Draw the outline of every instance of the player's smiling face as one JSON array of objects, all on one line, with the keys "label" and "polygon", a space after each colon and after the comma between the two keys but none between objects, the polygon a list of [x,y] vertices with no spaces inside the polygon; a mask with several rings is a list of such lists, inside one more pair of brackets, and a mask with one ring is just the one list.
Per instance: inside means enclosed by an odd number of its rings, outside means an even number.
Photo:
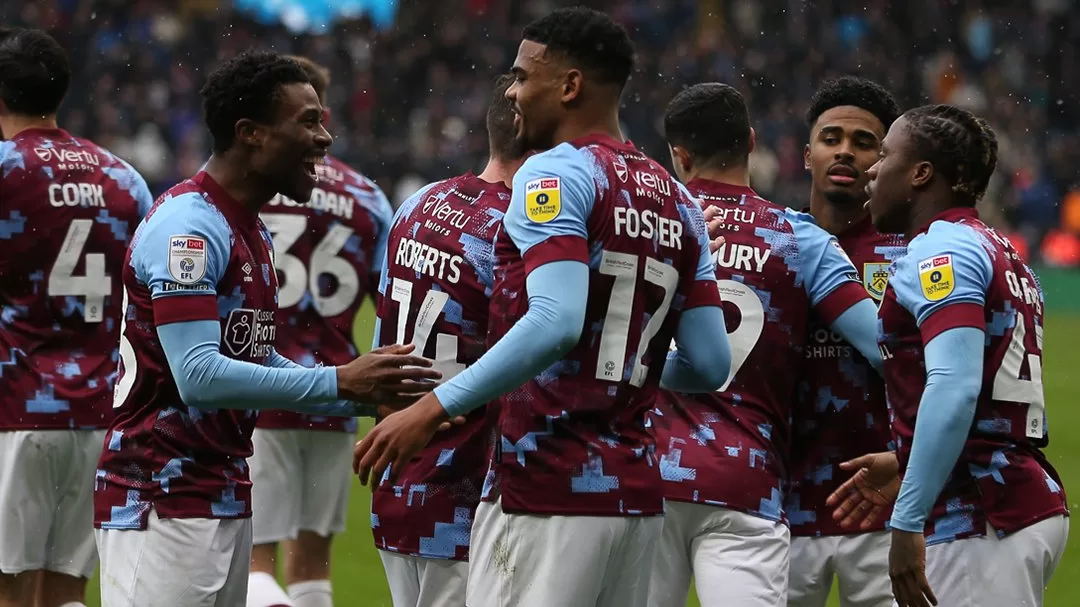
[{"label": "player's smiling face", "polygon": [[820,115],[813,127],[810,142],[805,149],[805,163],[811,172],[814,189],[824,195],[826,199],[838,204],[860,204],[865,201],[865,189],[868,179],[866,172],[877,160],[881,140],[884,136],[884,125],[871,113],[856,106],[837,106],[827,110]]},{"label": "player's smiling face", "polygon": [[907,129],[907,120],[903,116],[893,123],[882,143],[878,161],[868,170],[869,182],[866,189],[869,198],[866,204],[876,229],[883,233],[906,233],[909,229],[916,186],[925,180],[926,163],[919,161],[915,153],[914,143]]},{"label": "player's smiling face", "polygon": [[575,96],[578,90],[566,91],[566,84],[569,74],[576,74],[580,80],[580,72],[573,70],[568,71],[559,59],[546,52],[546,45],[523,39],[511,71],[516,79],[507,90],[506,97],[512,103],[516,114],[515,123],[518,130],[518,136],[526,149],[545,150],[551,148],[562,107],[562,102]]},{"label": "player's smiling face", "polygon": [[296,201],[307,202],[317,182],[315,165],[323,162],[333,140],[323,125],[323,107],[310,83],[291,83],[281,87],[278,102],[277,123],[264,126],[265,133],[252,161],[254,170],[273,182],[278,192]]}]

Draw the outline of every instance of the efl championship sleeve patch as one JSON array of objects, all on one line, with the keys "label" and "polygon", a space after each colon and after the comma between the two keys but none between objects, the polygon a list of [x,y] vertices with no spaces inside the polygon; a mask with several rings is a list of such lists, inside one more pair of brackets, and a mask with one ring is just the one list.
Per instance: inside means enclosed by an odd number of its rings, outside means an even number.
[{"label": "efl championship sleeve patch", "polygon": [[529,181],[525,185],[525,210],[527,218],[535,223],[547,223],[557,218],[561,211],[561,182],[559,177],[548,177]]},{"label": "efl championship sleeve patch", "polygon": [[175,235],[170,237],[168,266],[170,274],[175,281],[181,284],[189,285],[197,283],[204,277],[206,270],[206,242],[204,238],[188,235]]},{"label": "efl championship sleeve patch", "polygon": [[951,253],[932,257],[920,261],[918,267],[922,292],[929,301],[939,301],[945,298],[954,291],[955,283],[952,259]]}]

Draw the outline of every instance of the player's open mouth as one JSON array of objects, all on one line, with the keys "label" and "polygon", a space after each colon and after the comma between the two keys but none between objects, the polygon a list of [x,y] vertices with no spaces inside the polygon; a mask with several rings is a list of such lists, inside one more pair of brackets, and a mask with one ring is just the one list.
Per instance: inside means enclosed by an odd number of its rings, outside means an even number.
[{"label": "player's open mouth", "polygon": [[318,181],[318,177],[315,166],[324,162],[324,159],[321,155],[316,157],[308,157],[303,160],[302,164],[305,172],[310,179],[314,181]]}]

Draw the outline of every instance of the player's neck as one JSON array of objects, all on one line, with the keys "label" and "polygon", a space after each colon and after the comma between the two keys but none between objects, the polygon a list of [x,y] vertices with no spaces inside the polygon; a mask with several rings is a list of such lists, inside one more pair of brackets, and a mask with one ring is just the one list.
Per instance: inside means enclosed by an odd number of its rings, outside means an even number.
[{"label": "player's neck", "polygon": [[517,160],[506,160],[492,156],[489,160],[483,171],[477,177],[489,183],[503,183],[506,187],[511,188],[513,177],[516,172],[524,162],[524,157]]},{"label": "player's neck", "polygon": [[749,168],[746,166],[735,166],[737,167],[713,168],[711,167],[695,168],[688,173],[687,178],[688,183],[695,179],[700,179],[732,185],[746,187],[750,187],[750,179]]},{"label": "player's neck", "polygon": [[831,234],[840,234],[865,218],[867,213],[864,207],[865,201],[842,203],[836,203],[813,191],[810,201],[810,212],[818,225]]},{"label": "player's neck", "polygon": [[583,111],[570,114],[566,120],[556,128],[554,136],[553,147],[563,143],[575,140],[590,135],[598,134],[607,136],[619,142],[623,142],[626,140],[621,131],[618,115],[617,105],[613,112],[607,112],[600,116],[592,115]]},{"label": "player's neck", "polygon": [[6,139],[11,139],[23,131],[30,129],[57,129],[58,127],[55,114],[40,116],[29,116],[14,114],[9,114],[4,116],[0,117],[0,131]]},{"label": "player's neck", "polygon": [[241,169],[236,168],[235,164],[225,157],[215,154],[206,162],[205,172],[237,202],[257,213],[260,209],[272,199],[275,194],[272,188],[268,188],[265,179]]},{"label": "player's neck", "polygon": [[951,198],[946,193],[924,200],[916,199],[912,201],[912,211],[909,220],[909,224],[905,230],[905,238],[909,241],[920,231],[926,229],[933,219],[953,207]]}]

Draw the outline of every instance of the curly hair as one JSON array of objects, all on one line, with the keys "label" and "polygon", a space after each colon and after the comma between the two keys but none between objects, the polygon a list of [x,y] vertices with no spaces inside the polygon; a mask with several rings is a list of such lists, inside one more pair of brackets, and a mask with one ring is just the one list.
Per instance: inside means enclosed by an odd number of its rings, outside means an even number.
[{"label": "curly hair", "polygon": [[245,51],[217,67],[209,76],[201,91],[205,121],[213,138],[215,152],[220,153],[229,149],[235,141],[235,125],[238,120],[246,118],[262,124],[270,124],[276,121],[282,86],[295,83],[310,83],[309,78],[302,66],[295,61],[277,53],[266,51]]},{"label": "curly hair", "polygon": [[812,129],[822,114],[832,108],[843,106],[852,106],[860,108],[875,116],[882,124],[886,131],[900,115],[900,108],[895,98],[882,86],[868,79],[852,76],[844,76],[836,79],[826,80],[814,94],[805,115],[807,126]]},{"label": "curly hair", "polygon": [[998,145],[995,133],[985,121],[966,110],[946,104],[920,106],[905,113],[906,130],[913,140],[916,154],[932,164],[935,171],[944,177],[961,203],[974,207],[984,194],[997,163]]},{"label": "curly hair", "polygon": [[523,31],[523,38],[546,46],[548,51],[562,54],[571,61],[580,65],[583,71],[603,82],[624,87],[634,67],[634,47],[625,28],[604,13],[581,6],[556,10],[528,24]]},{"label": "curly hair", "polygon": [[748,109],[743,95],[732,86],[720,83],[700,83],[683,90],[670,101],[665,112],[664,121],[665,136],[669,144],[682,146],[692,153],[699,162],[715,163],[724,167],[746,164],[750,150],[750,125]]},{"label": "curly hair", "polygon": [[0,98],[12,113],[30,116],[42,116],[56,114],[67,92],[71,76],[69,61],[65,52],[56,40],[41,30],[4,28],[0,32]]},{"label": "curly hair", "polygon": [[310,82],[320,100],[325,101],[325,97],[331,81],[331,75],[329,69],[304,56],[292,55],[287,55],[286,58],[296,61],[304,70],[307,75]]},{"label": "curly hair", "polygon": [[517,130],[514,125],[514,115],[513,105],[506,97],[506,91],[514,83],[514,76],[507,74],[502,74],[496,78],[491,100],[486,113],[486,127],[488,134],[491,153],[494,157],[505,160],[515,160],[523,155],[520,142],[517,136]]}]

